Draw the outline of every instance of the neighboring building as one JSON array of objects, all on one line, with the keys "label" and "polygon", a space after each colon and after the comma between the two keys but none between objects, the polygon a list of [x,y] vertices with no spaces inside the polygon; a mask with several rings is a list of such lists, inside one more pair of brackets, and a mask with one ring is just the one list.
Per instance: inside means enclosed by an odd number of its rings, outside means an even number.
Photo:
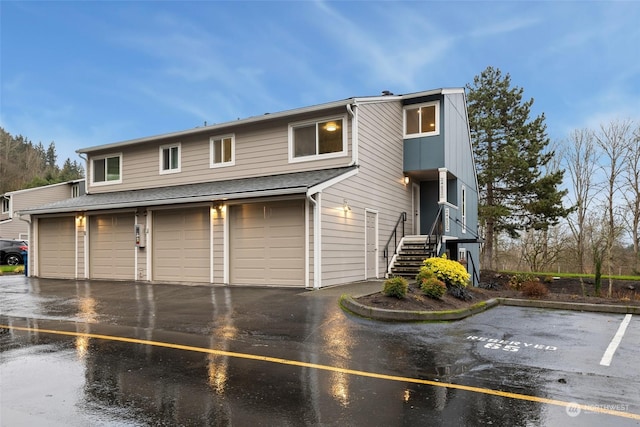
[{"label": "neighboring building", "polygon": [[8,192],[0,195],[1,206],[0,211],[0,237],[3,238],[27,240],[29,228],[28,221],[28,216],[21,220],[16,213],[31,208],[45,204],[80,196],[85,193],[85,188],[84,179],[32,188]]},{"label": "neighboring building", "polygon": [[478,193],[464,89],[439,89],[411,94],[355,98],[166,134],[80,149],[78,153],[87,157],[87,195],[23,211],[31,216],[31,274],[42,277],[108,279],[246,285],[275,285],[314,288],[386,276],[393,269],[404,235],[419,235],[412,239],[425,242],[428,233],[437,235],[433,250],[439,254],[447,251],[450,257],[475,260],[467,266],[478,271],[477,209]]}]

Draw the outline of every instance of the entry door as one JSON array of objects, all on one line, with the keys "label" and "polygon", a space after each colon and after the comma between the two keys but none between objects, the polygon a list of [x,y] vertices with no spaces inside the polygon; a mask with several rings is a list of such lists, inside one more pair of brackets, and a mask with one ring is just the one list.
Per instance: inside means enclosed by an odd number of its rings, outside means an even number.
[{"label": "entry door", "polygon": [[378,278],[377,251],[378,253],[377,244],[377,213],[372,211],[366,211],[366,234],[365,238],[366,242],[366,274],[367,278]]}]

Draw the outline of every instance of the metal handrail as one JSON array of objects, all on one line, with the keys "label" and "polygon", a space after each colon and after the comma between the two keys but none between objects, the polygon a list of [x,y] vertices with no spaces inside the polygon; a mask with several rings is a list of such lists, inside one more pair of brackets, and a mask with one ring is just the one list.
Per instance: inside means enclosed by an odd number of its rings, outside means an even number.
[{"label": "metal handrail", "polygon": [[393,231],[388,240],[383,251],[383,255],[387,263],[387,268],[388,270],[390,261],[389,258],[389,251],[388,247],[392,239],[394,240],[394,255],[397,254],[397,248],[398,244],[397,239],[397,233],[398,227],[402,222],[402,239],[405,235],[405,231],[404,224],[407,219],[407,212],[402,212],[395,225]]},{"label": "metal handrail", "polygon": [[434,221],[432,225],[428,236],[425,241],[425,248],[427,248],[430,242],[431,236],[435,236],[437,245],[436,247],[437,251],[436,256],[438,256],[440,251],[441,237],[440,230],[442,227],[442,219],[443,205],[440,205],[438,212]]},{"label": "metal handrail", "polygon": [[472,278],[476,280],[472,280],[472,285],[475,286],[480,283],[480,278],[478,272],[476,268],[475,262],[470,252],[466,252],[467,259],[471,261],[472,274]]},{"label": "metal handrail", "polygon": [[462,222],[458,217],[457,219],[456,217],[455,222],[459,224],[461,228],[473,235],[473,237],[474,237],[479,240],[481,239],[479,235],[471,229],[464,224]]}]

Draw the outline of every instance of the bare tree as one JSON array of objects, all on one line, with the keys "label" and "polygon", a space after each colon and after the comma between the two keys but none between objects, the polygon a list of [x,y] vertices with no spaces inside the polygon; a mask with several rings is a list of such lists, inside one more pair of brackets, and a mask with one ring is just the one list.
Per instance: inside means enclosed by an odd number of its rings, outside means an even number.
[{"label": "bare tree", "polygon": [[623,121],[615,120],[606,125],[601,125],[599,131],[594,134],[596,143],[602,151],[605,162],[600,166],[606,177],[604,196],[606,201],[606,236],[605,257],[609,283],[608,296],[611,298],[613,282],[612,276],[613,272],[613,245],[620,233],[620,228],[616,221],[616,199],[620,189],[620,181],[624,166],[624,159],[628,152],[631,139],[632,122],[628,120]]},{"label": "bare tree", "polygon": [[623,172],[624,180],[625,184],[623,194],[626,204],[625,208],[631,213],[623,216],[632,241],[634,257],[633,266],[633,270],[636,274],[640,274],[640,172],[640,123],[638,123],[631,139],[626,155],[623,160],[625,165]]},{"label": "bare tree", "polygon": [[565,239],[562,233],[561,227],[557,226],[542,230],[528,229],[521,237],[521,246],[520,250],[521,256],[521,260],[527,264],[530,271],[537,272],[550,271],[558,261],[566,244]]},{"label": "bare tree", "polygon": [[571,181],[571,189],[567,195],[573,208],[572,212],[568,218],[568,224],[575,243],[577,261],[580,273],[585,273],[585,255],[587,251],[585,231],[587,217],[593,194],[596,190],[595,173],[598,160],[593,131],[587,129],[580,129],[572,132],[562,153],[565,167],[569,174]]}]

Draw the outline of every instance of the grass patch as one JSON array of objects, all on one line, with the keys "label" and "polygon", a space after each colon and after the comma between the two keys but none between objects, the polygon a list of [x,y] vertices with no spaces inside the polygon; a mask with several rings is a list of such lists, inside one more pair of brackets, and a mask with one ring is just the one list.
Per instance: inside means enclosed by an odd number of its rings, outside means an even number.
[{"label": "grass patch", "polygon": [[0,265],[0,273],[14,273],[18,271],[19,270],[23,271],[24,266],[20,265],[16,266],[4,265]]}]

